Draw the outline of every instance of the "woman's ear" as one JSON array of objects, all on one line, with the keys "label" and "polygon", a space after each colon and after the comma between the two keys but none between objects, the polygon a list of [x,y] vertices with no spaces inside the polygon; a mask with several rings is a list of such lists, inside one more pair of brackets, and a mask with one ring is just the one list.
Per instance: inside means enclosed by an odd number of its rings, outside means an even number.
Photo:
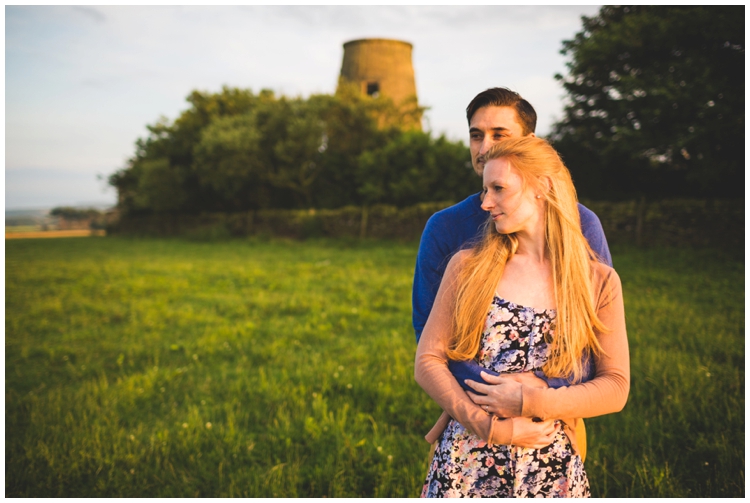
[{"label": "woman's ear", "polygon": [[546,200],[552,187],[551,180],[548,176],[542,176],[536,180],[535,187],[534,191],[536,195],[536,199],[542,199]]},{"label": "woman's ear", "polygon": [[552,186],[552,183],[550,177],[546,176],[545,175],[542,179],[542,189],[543,187],[545,197],[548,195],[551,190]]}]

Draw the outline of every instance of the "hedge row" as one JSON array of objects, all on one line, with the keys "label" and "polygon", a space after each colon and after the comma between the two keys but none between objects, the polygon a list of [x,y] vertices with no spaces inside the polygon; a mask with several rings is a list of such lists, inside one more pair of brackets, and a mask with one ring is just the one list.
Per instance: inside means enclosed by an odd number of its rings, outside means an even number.
[{"label": "hedge row", "polygon": [[[348,207],[332,210],[265,210],[237,213],[214,213],[198,215],[169,214],[119,218],[108,226],[108,234],[154,236],[183,236],[201,239],[210,239],[233,236],[267,235],[302,239],[314,237],[350,237],[407,240],[418,240],[427,220],[435,212],[447,207],[450,203],[426,203],[400,209],[392,206]],[[665,200],[653,202],[637,201],[613,202],[583,202],[600,217],[609,243],[633,243],[646,245],[729,246],[744,246],[744,200]]]},{"label": "hedge row", "polygon": [[606,202],[583,202],[586,206],[599,216],[609,243],[634,243],[640,245],[708,246],[720,246],[736,248],[744,247],[745,200],[714,200],[674,199],[650,202],[642,201]]},{"label": "hedge row", "polygon": [[227,236],[270,235],[302,239],[314,237],[366,237],[382,239],[409,240],[418,239],[428,218],[434,213],[450,205],[450,203],[423,203],[408,208],[380,205],[367,208],[350,206],[331,210],[261,210],[237,213],[215,213],[195,215],[168,214],[119,218],[108,227],[108,234],[156,236],[182,236],[204,238]]}]

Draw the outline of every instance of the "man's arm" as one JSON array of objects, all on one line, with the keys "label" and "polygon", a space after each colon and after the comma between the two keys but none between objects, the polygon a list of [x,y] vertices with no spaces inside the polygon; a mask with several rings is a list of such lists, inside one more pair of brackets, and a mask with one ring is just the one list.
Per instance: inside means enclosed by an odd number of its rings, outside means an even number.
[{"label": "man's arm", "polygon": [[452,252],[446,244],[439,239],[441,233],[440,224],[434,214],[428,221],[422,234],[416,262],[412,295],[412,311],[413,325],[418,342],[433,306],[435,298],[448,262],[452,256]]},{"label": "man's arm", "polygon": [[[441,228],[446,224],[434,216],[428,220],[422,235],[416,263],[413,287],[412,300],[413,309],[412,313],[413,323],[417,341],[418,342],[433,306],[435,298],[447,265],[454,252],[440,237],[446,230]],[[449,361],[449,368],[461,386],[466,390],[473,391],[464,384],[464,379],[470,379],[482,383],[486,383],[479,373],[486,370],[473,361],[463,361],[459,362]]]},{"label": "man's arm", "polygon": [[448,368],[463,389],[468,392],[477,394],[479,393],[465,383],[466,380],[470,380],[484,384],[489,384],[481,377],[481,372],[486,372],[486,373],[497,377],[499,374],[489,369],[482,367],[475,360],[461,361],[448,360]]}]

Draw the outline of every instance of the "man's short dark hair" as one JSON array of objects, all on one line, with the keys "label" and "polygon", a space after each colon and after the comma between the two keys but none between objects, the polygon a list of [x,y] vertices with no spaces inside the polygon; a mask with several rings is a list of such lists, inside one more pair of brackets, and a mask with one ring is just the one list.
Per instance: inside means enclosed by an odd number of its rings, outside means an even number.
[{"label": "man's short dark hair", "polygon": [[467,119],[470,125],[472,116],[480,109],[488,106],[509,107],[515,109],[524,136],[535,132],[537,117],[536,112],[529,102],[524,99],[517,93],[506,88],[501,88],[497,87],[488,89],[478,94],[469,104],[466,109]]}]

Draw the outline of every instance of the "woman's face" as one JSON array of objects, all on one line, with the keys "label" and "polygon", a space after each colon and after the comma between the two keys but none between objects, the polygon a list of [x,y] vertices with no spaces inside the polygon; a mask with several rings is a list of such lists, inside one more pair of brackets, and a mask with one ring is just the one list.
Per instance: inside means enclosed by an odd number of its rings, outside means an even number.
[{"label": "woman's face", "polygon": [[486,192],[482,204],[482,208],[489,212],[497,231],[502,234],[508,234],[526,231],[530,232],[543,222],[544,199],[538,198],[530,186],[524,187],[522,177],[506,158],[491,159],[485,163],[483,174],[483,181]]}]

